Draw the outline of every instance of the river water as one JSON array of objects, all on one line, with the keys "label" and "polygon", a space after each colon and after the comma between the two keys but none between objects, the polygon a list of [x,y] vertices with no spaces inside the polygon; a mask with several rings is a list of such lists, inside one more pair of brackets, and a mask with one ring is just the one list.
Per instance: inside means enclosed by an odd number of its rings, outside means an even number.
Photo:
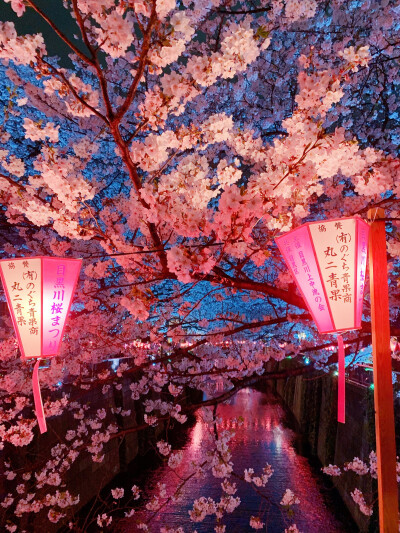
[{"label": "river water", "polygon": [[[261,531],[282,532],[294,522],[302,533],[340,533],[357,531],[346,509],[333,489],[327,487],[318,468],[311,465],[308,459],[300,454],[298,446],[299,436],[289,426],[285,410],[273,394],[244,388],[229,403],[218,406],[218,415],[222,420],[217,430],[235,429],[235,436],[229,443],[235,472],[242,476],[245,468],[253,467],[257,476],[268,462],[273,467],[274,473],[262,491],[268,497],[268,501],[260,497],[250,484],[236,479],[238,490],[235,496],[239,496],[242,503],[236,510],[224,517],[221,523],[226,525],[226,533],[243,533],[256,531],[249,526],[250,515],[260,515],[265,525]],[[218,501],[222,494],[220,480],[207,473],[204,478],[193,477],[184,486],[182,502],[167,504],[159,514],[155,515],[149,525],[149,532],[159,533],[161,527],[182,527],[184,532],[213,533],[216,522],[215,515],[199,523],[192,523],[187,512],[192,508],[194,499],[201,496],[210,497]],[[170,494],[192,470],[191,462],[200,460],[206,446],[208,427],[199,415],[195,424],[188,432],[183,447],[184,459],[174,475],[166,464],[143,475],[141,481],[146,486],[144,493],[154,495],[158,493],[157,484],[164,483]],[[300,505],[294,505],[294,514],[290,517],[280,504],[281,499],[287,488],[291,489],[300,500]],[[132,518],[123,521],[123,531],[127,533],[138,532],[137,519],[152,515],[142,505]],[[241,426],[234,420],[241,416],[245,420]]]}]

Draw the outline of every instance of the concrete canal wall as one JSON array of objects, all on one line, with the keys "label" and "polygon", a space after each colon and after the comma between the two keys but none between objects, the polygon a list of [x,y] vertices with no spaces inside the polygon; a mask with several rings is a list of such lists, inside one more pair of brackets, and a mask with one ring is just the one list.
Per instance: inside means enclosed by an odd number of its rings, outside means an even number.
[{"label": "concrete canal wall", "polygon": [[[337,377],[330,375],[316,378],[302,375],[274,381],[273,386],[295,418],[301,431],[308,441],[311,454],[317,457],[323,466],[331,464],[342,465],[357,456],[368,464],[370,451],[375,449],[375,436],[373,392],[369,385],[346,381],[346,424],[337,423]],[[357,487],[368,497],[376,491],[376,481],[371,481],[368,475],[361,477],[351,472],[346,472],[343,476],[331,478],[344,503],[349,510],[361,532],[378,532],[376,505],[374,509],[374,517],[370,519],[361,513],[349,494]],[[279,363],[279,371],[295,366],[294,361],[287,360]],[[399,402],[395,399],[396,425],[400,429]],[[397,442],[398,454],[400,450],[399,442]]]},{"label": "concrete canal wall", "polygon": [[[81,501],[71,509],[76,513],[96,496],[118,473],[126,471],[128,466],[134,459],[143,455],[153,446],[164,429],[164,422],[157,426],[127,434],[122,438],[114,438],[105,444],[102,452],[104,459],[101,463],[93,462],[90,453],[83,451],[66,474],[65,481],[65,488],[75,497],[78,493]],[[123,388],[119,391],[110,386],[110,390],[103,395],[101,383],[90,391],[81,391],[79,395],[79,403],[90,405],[90,413],[95,413],[97,409],[105,408],[107,415],[105,421],[106,425],[118,423],[121,429],[130,428],[143,423],[144,408],[140,401],[132,400],[129,386],[130,380],[123,380]],[[64,412],[61,416],[47,418],[48,430],[45,434],[36,436],[30,444],[18,449],[8,444],[3,453],[11,458],[14,468],[18,468],[35,471],[35,466],[51,458],[51,448],[59,443],[65,443],[68,447],[71,443],[63,439],[67,429],[77,427],[77,422],[69,412]],[[55,533],[63,523],[51,524],[47,518],[48,507],[34,515],[22,516],[18,521],[18,531],[26,530],[28,532],[44,531],[42,527],[45,523],[45,533]],[[0,495],[2,499],[9,491],[13,482],[6,481],[5,476],[0,476]],[[130,416],[124,417],[112,412],[120,407],[124,410],[131,410]],[[70,401],[74,401],[74,394],[72,390]],[[156,399],[160,395],[154,395],[147,398]],[[190,390],[186,401],[190,402]],[[62,390],[68,392],[68,385]],[[56,489],[64,490],[62,486]]]}]

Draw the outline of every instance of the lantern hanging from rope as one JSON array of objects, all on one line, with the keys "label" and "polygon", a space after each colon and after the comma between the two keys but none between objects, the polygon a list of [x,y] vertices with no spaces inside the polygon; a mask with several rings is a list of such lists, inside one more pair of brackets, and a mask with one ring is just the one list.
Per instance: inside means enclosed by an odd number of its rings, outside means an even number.
[{"label": "lantern hanging from rope", "polygon": [[[368,244],[369,225],[358,216],[340,219],[316,221],[304,224],[276,238],[276,242],[291,272],[320,333],[337,333],[361,328],[362,312]],[[338,334],[338,421],[345,423],[345,356],[342,336]]]},{"label": "lantern hanging from rope", "polygon": [[36,413],[41,434],[47,430],[38,377],[39,366],[41,358],[47,358],[57,355],[59,351],[67,318],[81,267],[82,259],[77,259],[50,257],[25,257],[0,260],[0,273],[14,327],[17,337],[22,359],[37,358],[34,368],[32,382]]}]

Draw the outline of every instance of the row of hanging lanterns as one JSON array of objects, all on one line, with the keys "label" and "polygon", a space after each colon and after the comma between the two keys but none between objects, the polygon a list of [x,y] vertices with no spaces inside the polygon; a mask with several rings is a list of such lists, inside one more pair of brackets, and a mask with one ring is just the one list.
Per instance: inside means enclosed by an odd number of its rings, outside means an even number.
[{"label": "row of hanging lanterns", "polygon": [[[307,223],[277,238],[276,242],[293,276],[320,333],[340,332],[361,328],[362,306],[365,282],[369,226],[359,216],[341,219]],[[0,272],[9,308],[23,359],[37,358],[33,373],[33,393],[40,431],[46,431],[46,424],[40,391],[38,376],[40,359],[58,355],[67,317],[83,260],[77,259],[46,257],[27,257],[0,260]],[[338,335],[338,356],[339,377],[338,388],[338,421],[345,423],[345,393],[344,350],[342,337]]]},{"label": "row of hanging lanterns", "polygon": [[[310,222],[276,238],[276,242],[314,320],[321,334],[338,333],[338,421],[345,423],[345,357],[343,341],[340,333],[361,328],[364,288],[370,226],[359,217],[349,217],[335,220]],[[42,257],[0,260],[0,274],[23,359],[37,358],[32,378],[35,407],[41,433],[47,431],[38,377],[40,358],[54,356],[58,353],[81,266],[82,260]],[[383,209],[375,208],[368,211],[369,220],[382,219],[371,226],[370,278],[371,282],[371,316],[374,369],[379,516],[380,531],[397,531],[398,506],[397,501],[396,456],[390,350],[390,333],[387,286],[386,240]]]}]

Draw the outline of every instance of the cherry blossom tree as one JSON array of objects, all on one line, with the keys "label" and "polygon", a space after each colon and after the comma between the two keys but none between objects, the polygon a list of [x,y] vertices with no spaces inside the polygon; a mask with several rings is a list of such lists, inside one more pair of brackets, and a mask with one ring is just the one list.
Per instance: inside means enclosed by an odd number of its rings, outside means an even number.
[{"label": "cherry blossom tree", "polygon": [[[370,206],[384,205],[389,222],[390,290],[394,337],[398,304],[399,159],[399,4],[394,0],[273,0],[269,1],[191,0],[64,0],[65,17],[72,17],[73,33],[62,32],[34,0],[5,0],[19,18],[37,13],[69,50],[69,57],[56,58],[40,33],[18,35],[13,22],[0,21],[1,98],[2,102],[0,190],[1,258],[45,254],[83,258],[84,266],[61,355],[41,371],[44,393],[59,390],[59,399],[48,398],[45,407],[48,418],[70,411],[77,423],[52,450],[52,459],[18,475],[9,461],[6,476],[14,488],[1,503],[9,532],[21,516],[44,510],[52,523],[70,516],[80,496],[60,489],[65,474],[80,455],[90,453],[94,461],[102,462],[104,443],[168,419],[184,424],[188,413],[203,406],[211,427],[216,424],[211,407],[260,380],[281,377],[270,362],[307,354],[314,364],[294,368],[293,373],[327,370],[336,359],[329,350],[334,338],[320,337],[274,245],[274,237],[310,219],[365,214]],[[0,434],[5,450],[28,445],[37,431],[31,396],[31,362],[21,363],[8,318],[0,331],[0,388],[2,399]],[[100,385],[104,391],[121,388],[121,379],[129,378],[132,397],[146,408],[143,423],[129,426],[131,412],[118,412],[125,424],[111,423],[104,409],[92,413],[88,404],[72,399],[56,384],[69,382],[76,392]],[[214,513],[219,520],[239,504],[232,484],[228,434],[214,436],[214,454],[197,468],[210,469],[223,483],[220,503],[194,496],[193,521]],[[345,335],[356,363],[359,349],[371,341],[367,302],[363,331]],[[265,488],[272,471],[268,464],[262,473],[249,470],[241,481]],[[187,387],[207,393],[207,399],[187,407],[181,402]],[[161,441],[157,449],[175,469],[181,457]],[[172,495],[162,493],[149,509],[156,514]],[[282,507],[298,503],[290,488],[282,497]],[[248,524],[254,529],[262,528],[266,517],[251,516]],[[112,524],[106,511],[98,517],[99,528]],[[120,360],[115,376],[104,363],[111,359]]]}]

